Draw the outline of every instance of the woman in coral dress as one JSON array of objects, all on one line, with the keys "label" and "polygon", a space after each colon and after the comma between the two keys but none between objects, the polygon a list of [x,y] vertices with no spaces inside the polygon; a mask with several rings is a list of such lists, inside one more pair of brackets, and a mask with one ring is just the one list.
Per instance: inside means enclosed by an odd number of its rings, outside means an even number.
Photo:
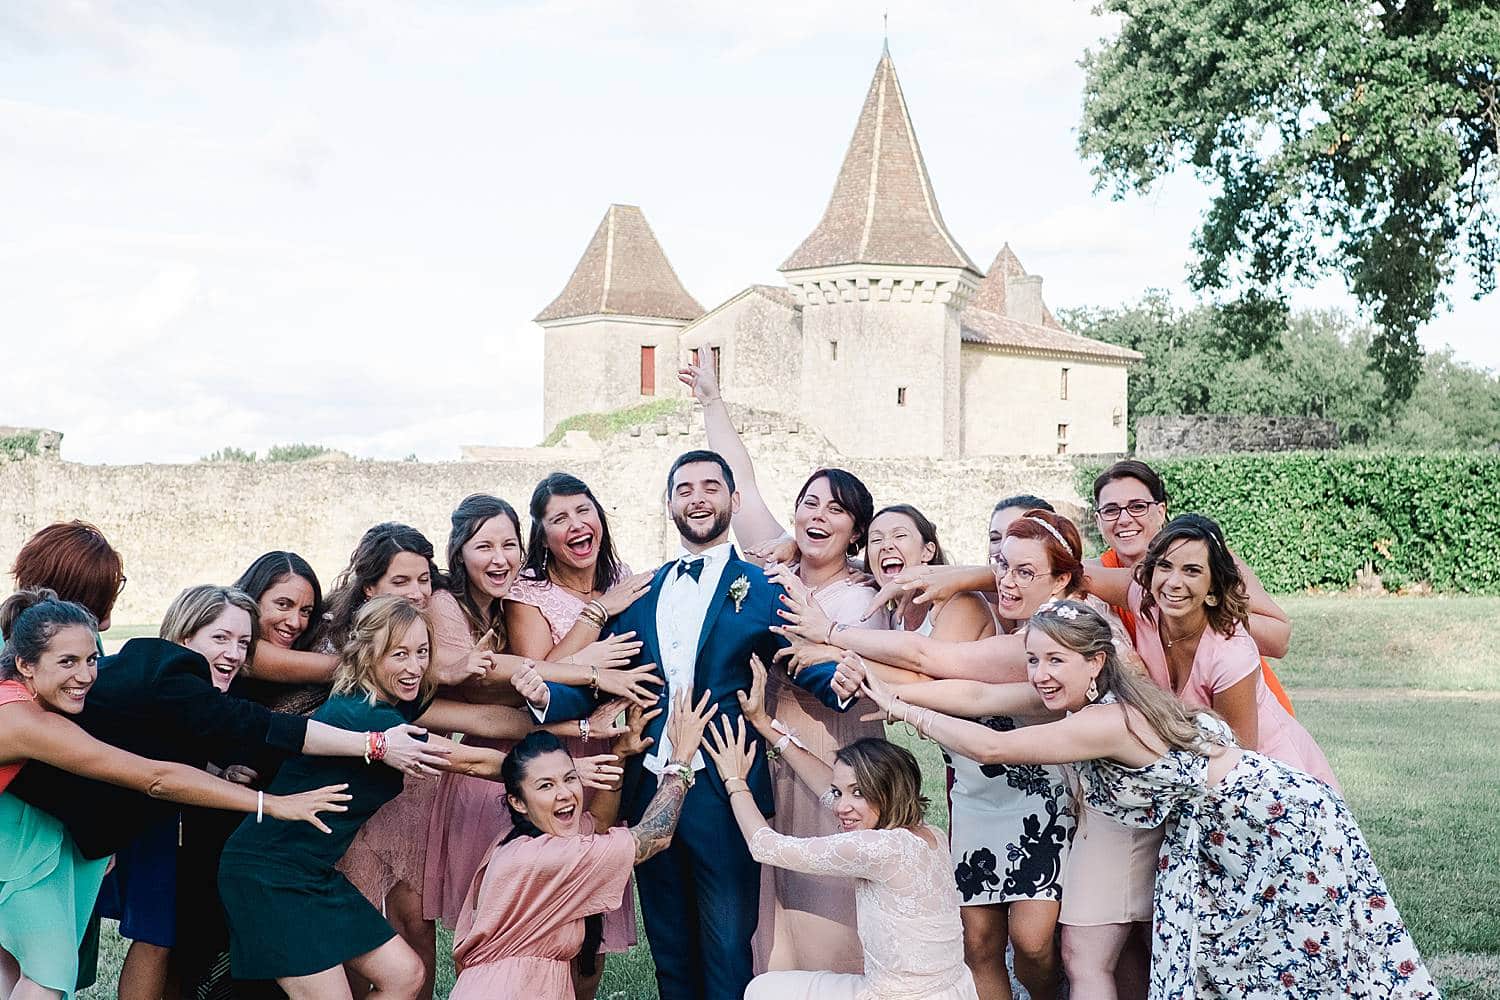
[{"label": "woman in coral dress", "polygon": [[[707,692],[695,707],[683,695],[674,706],[666,727],[674,758],[637,826],[611,828],[619,803],[618,791],[594,795],[586,811],[577,770],[563,743],[550,734],[536,731],[514,746],[507,756],[502,775],[512,830],[493,844],[474,881],[459,918],[454,940],[454,957],[459,976],[450,995],[453,1000],[571,1000],[575,995],[573,965],[590,977],[598,974],[603,915],[620,907],[633,867],[670,844],[693,773],[688,763],[698,751],[705,724],[715,711]],[[631,729],[613,745],[622,756],[643,751],[652,741],[640,737],[647,722],[661,711],[631,708]],[[543,695],[545,684],[532,674]]]}]

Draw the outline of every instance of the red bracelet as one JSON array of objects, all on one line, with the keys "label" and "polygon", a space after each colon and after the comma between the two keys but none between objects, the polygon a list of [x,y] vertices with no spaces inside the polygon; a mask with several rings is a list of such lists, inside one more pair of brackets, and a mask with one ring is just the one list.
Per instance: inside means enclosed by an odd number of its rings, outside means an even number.
[{"label": "red bracelet", "polygon": [[373,731],[367,734],[366,762],[380,762],[385,758],[387,750],[387,739],[385,733]]}]

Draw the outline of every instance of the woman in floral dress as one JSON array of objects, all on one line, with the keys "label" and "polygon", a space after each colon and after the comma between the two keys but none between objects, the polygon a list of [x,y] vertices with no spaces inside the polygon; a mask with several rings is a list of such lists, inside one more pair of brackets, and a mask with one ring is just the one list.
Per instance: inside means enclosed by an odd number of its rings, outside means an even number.
[{"label": "woman in floral dress", "polygon": [[[1151,989],[1152,998],[1271,998],[1337,996],[1370,999],[1435,1000],[1439,995],[1347,805],[1330,786],[1282,762],[1236,746],[1231,728],[1210,711],[1191,708],[1120,665],[1109,626],[1096,611],[1076,601],[1047,604],[1031,618],[1026,638],[1031,686],[945,681],[901,690],[901,698],[850,655],[842,662],[834,683],[841,695],[862,691],[895,718],[907,720],[922,733],[981,761],[995,763],[1074,762],[1088,804],[1129,827],[1151,827],[1166,821],[1155,896]],[[1035,713],[1039,707],[1069,715],[1061,720],[1004,734],[942,713]]]}]

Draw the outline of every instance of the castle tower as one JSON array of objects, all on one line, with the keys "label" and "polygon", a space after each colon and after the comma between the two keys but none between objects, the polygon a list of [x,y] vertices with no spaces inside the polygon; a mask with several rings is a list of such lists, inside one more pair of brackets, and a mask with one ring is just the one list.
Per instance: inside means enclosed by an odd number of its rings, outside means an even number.
[{"label": "castle tower", "polygon": [[843,452],[870,456],[955,456],[961,449],[960,314],[975,290],[980,274],[943,221],[888,48],[882,53],[823,219],[780,268],[803,311],[802,414]]},{"label": "castle tower", "polygon": [[704,313],[702,306],[684,289],[639,207],[611,204],[562,292],[533,320],[544,329],[544,426],[549,433],[560,421],[580,413],[609,411],[649,401],[658,395],[675,394],[679,331]]}]

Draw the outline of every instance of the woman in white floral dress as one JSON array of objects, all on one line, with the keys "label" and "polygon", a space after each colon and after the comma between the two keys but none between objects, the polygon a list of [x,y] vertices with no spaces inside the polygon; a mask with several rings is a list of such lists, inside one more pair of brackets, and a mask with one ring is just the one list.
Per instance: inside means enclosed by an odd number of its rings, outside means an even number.
[{"label": "woman in white floral dress", "polygon": [[[846,696],[860,689],[895,718],[909,720],[920,732],[985,762],[1076,762],[1085,797],[1092,807],[1131,827],[1166,826],[1155,895],[1151,989],[1152,998],[1227,998],[1259,1000],[1334,996],[1371,1000],[1436,1000],[1439,995],[1348,807],[1331,787],[1279,761],[1236,747],[1230,728],[1211,712],[1192,709],[1119,665],[1109,627],[1099,614],[1080,602],[1062,601],[1044,607],[1031,619],[1026,641],[1032,686],[949,681],[923,685],[910,704],[864,670],[856,656],[841,663],[834,687]],[[1069,713],[1065,719],[1004,734],[942,713],[985,714],[1036,711],[1038,703],[1048,711]]]}]

